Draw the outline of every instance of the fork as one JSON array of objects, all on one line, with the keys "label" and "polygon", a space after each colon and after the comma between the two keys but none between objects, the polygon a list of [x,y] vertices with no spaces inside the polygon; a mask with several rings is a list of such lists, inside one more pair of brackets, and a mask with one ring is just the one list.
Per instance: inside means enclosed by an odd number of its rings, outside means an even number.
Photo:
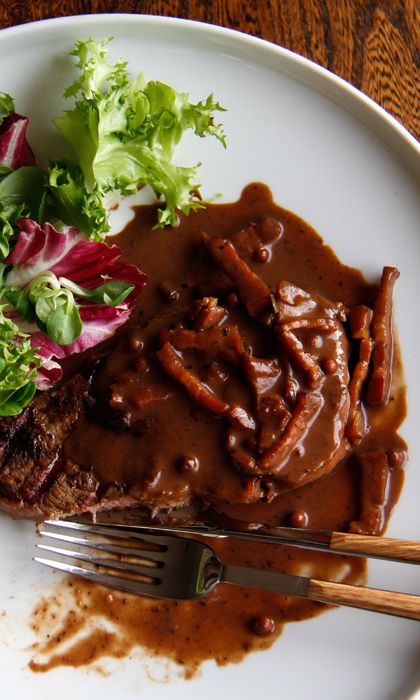
[{"label": "fork", "polygon": [[[420,596],[327,581],[301,576],[266,571],[254,568],[224,564],[209,545],[196,540],[169,534],[161,535],[127,526],[91,525],[66,521],[48,521],[39,528],[39,535],[61,542],[62,547],[42,544],[36,544],[37,548],[59,557],[53,559],[39,556],[33,557],[37,562],[124,592],[162,598],[189,599],[199,598],[213,590],[220,582],[283,593],[329,604],[342,605],[420,620]],[[85,566],[76,565],[70,561],[84,562]],[[70,530],[77,534],[67,534]]]}]

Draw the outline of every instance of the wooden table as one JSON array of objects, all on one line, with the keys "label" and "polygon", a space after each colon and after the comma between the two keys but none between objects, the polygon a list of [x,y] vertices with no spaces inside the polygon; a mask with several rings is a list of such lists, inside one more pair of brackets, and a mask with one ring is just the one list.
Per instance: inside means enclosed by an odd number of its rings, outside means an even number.
[{"label": "wooden table", "polygon": [[0,10],[0,24],[2,28],[40,19],[71,15],[110,12],[126,12],[161,15],[192,19],[224,26],[258,36],[292,50],[329,69],[363,91],[387,110],[418,138],[420,138],[419,81],[420,23],[420,7],[417,0],[142,0],[21,0],[16,2],[3,0]]}]

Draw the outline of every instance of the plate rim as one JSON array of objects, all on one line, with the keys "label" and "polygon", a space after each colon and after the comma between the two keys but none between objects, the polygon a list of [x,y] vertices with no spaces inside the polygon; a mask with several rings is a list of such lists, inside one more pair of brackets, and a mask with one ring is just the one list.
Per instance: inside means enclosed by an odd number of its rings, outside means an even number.
[{"label": "plate rim", "polygon": [[[78,21],[99,29],[108,22],[120,18],[125,20],[134,18],[150,25],[189,27],[195,31],[226,37],[234,42],[239,42],[244,46],[255,47],[259,50],[267,51],[285,61],[284,65],[301,66],[302,72],[320,77],[320,84],[335,85],[338,93],[347,95],[352,106],[364,105],[367,113],[374,115],[370,129],[374,136],[378,136],[377,125],[381,123],[385,124],[391,139],[393,133],[395,140],[395,149],[399,154],[401,149],[412,154],[413,160],[420,155],[420,145],[410,132],[373,100],[343,79],[310,60],[282,47],[262,39],[248,35],[238,31],[193,20],[185,20],[181,18],[163,17],[155,15],[146,15],[127,13],[105,13],[100,15],[86,14],[40,20],[0,30],[0,39],[6,32],[7,35],[29,33],[34,29],[38,32],[43,30],[48,25],[55,26],[64,24],[76,26]],[[326,95],[324,91],[309,83],[311,88]],[[280,62],[276,72],[284,72]],[[354,114],[353,110],[349,110],[344,105],[344,110]],[[390,145],[384,137],[385,144]]]},{"label": "plate rim", "polygon": [[[132,13],[108,13],[95,14],[78,14],[37,20],[0,29],[0,42],[3,37],[42,31],[46,28],[79,23],[99,27],[115,20],[128,20],[140,23],[166,27],[177,26],[232,41],[242,47],[251,46],[255,55],[255,50],[265,52],[274,56],[284,62],[283,69],[291,66],[298,79],[305,81],[309,75],[313,80],[309,86],[337,103],[367,126],[383,142],[399,155],[416,177],[420,180],[420,141],[400,122],[372,98],[346,80],[330,70],[299,54],[280,45],[235,29],[196,20],[152,14]],[[282,73],[280,64],[276,69]]]}]

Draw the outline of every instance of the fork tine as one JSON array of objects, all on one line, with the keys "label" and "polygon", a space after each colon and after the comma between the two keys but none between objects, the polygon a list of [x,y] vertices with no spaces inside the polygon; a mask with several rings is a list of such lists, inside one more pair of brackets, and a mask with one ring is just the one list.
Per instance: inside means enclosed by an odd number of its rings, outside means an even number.
[{"label": "fork tine", "polygon": [[83,568],[67,563],[40,557],[33,557],[34,561],[55,569],[84,578],[107,587],[138,595],[142,595],[150,597],[162,597],[159,585],[148,584],[116,576],[104,574],[100,572]]},{"label": "fork tine", "polygon": [[109,553],[131,557],[150,561],[149,566],[156,567],[163,562],[165,553],[163,550],[155,551],[147,549],[143,551],[130,547],[123,547],[119,545],[114,545],[103,542],[96,542],[86,538],[82,538],[51,532],[47,530],[40,530],[39,534],[46,537],[63,542]]},{"label": "fork tine", "polygon": [[[130,541],[141,542],[142,540],[151,544],[162,547],[167,548],[167,540],[166,533],[160,536],[152,532],[149,534],[146,527],[144,532],[138,529],[132,529],[128,526],[115,524],[109,525],[101,525],[81,523],[73,521],[63,521],[45,520],[42,525],[57,528],[63,528],[73,530],[77,530],[92,534],[102,534],[108,537]],[[153,527],[150,529],[153,531]]]},{"label": "fork tine", "polygon": [[146,579],[145,583],[155,584],[161,579],[152,575],[150,566],[142,566],[130,562],[120,561],[99,556],[98,557],[82,552],[39,544],[35,546],[41,550],[66,557],[75,559],[79,561],[85,561],[93,565],[97,565],[109,569],[115,569],[130,573],[141,575]]}]

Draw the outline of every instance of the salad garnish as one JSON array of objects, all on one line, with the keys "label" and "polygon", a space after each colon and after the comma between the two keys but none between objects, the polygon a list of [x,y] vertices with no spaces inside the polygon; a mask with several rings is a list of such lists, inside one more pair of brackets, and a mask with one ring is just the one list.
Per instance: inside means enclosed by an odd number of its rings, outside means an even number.
[{"label": "salad garnish", "polygon": [[109,231],[107,211],[109,202],[114,203],[119,197],[136,193],[141,186],[149,185],[157,195],[165,199],[165,207],[158,210],[158,226],[177,225],[177,210],[186,214],[202,206],[197,195],[199,188],[197,166],[186,167],[173,164],[174,150],[186,130],[191,129],[200,137],[212,134],[225,146],[225,139],[221,125],[214,122],[214,112],[224,111],[211,95],[196,104],[190,103],[188,93],[178,93],[171,87],[159,81],[148,81],[142,73],[131,79],[123,62],[109,64],[107,57],[109,39],[99,42],[91,40],[77,42],[73,55],[77,57],[81,75],[65,92],[65,97],[75,99],[75,106],[53,122],[70,145],[76,156],[75,163],[64,160],[50,164],[50,186],[55,197],[60,218],[69,223],[70,218],[74,224],[74,210],[82,208],[78,223],[86,234],[95,239]]},{"label": "salad garnish", "polygon": [[45,208],[47,196],[47,174],[37,164],[35,156],[26,138],[26,132],[28,124],[28,118],[20,115],[15,112],[14,102],[11,96],[5,93],[0,93],[0,255],[2,259],[8,255],[10,247],[17,230],[17,220],[24,216],[31,216],[38,220],[42,220]]},{"label": "salad garnish", "polygon": [[178,93],[168,85],[146,79],[142,73],[131,79],[124,62],[109,63],[107,57],[109,39],[98,41],[78,41],[72,55],[77,57],[80,76],[65,92],[65,97],[74,98],[74,106],[53,122],[72,148],[75,158],[51,161],[47,170],[40,167],[27,140],[28,117],[17,114],[12,96],[0,92],[0,416],[16,415],[26,407],[38,389],[48,389],[63,376],[59,360],[97,345],[128,320],[147,277],[137,267],[120,260],[121,252],[117,245],[108,245],[104,240],[110,229],[109,211],[121,198],[149,185],[164,204],[158,208],[157,226],[176,225],[179,211],[186,214],[202,205],[199,195],[198,168],[177,165],[173,162],[174,150],[186,130],[191,129],[199,136],[213,135],[225,146],[222,126],[214,122],[214,113],[223,109],[211,95],[196,104],[190,103],[187,93]]},{"label": "salad garnish", "polygon": [[34,395],[37,387],[35,381],[38,369],[41,364],[41,360],[36,354],[36,348],[32,347],[29,336],[20,331],[18,325],[5,315],[6,306],[1,304],[0,309],[0,416],[17,415],[30,402]]},{"label": "salad garnish", "polygon": [[[125,322],[146,279],[136,266],[120,262],[121,251],[118,246],[86,240],[77,228],[64,226],[60,231],[47,223],[43,228],[30,219],[22,219],[20,223],[21,229],[14,249],[4,262],[6,266],[11,263],[11,268],[6,267],[3,276],[2,296],[12,305],[16,313],[14,320],[24,326],[27,332],[38,334],[39,330],[62,349],[57,348],[54,354],[59,357],[86,349],[106,338],[109,333],[110,316],[107,307],[115,309],[113,329]],[[102,327],[98,326],[95,339],[91,332],[86,339],[82,318],[85,310],[95,304],[97,322],[101,311],[106,314]]]}]

